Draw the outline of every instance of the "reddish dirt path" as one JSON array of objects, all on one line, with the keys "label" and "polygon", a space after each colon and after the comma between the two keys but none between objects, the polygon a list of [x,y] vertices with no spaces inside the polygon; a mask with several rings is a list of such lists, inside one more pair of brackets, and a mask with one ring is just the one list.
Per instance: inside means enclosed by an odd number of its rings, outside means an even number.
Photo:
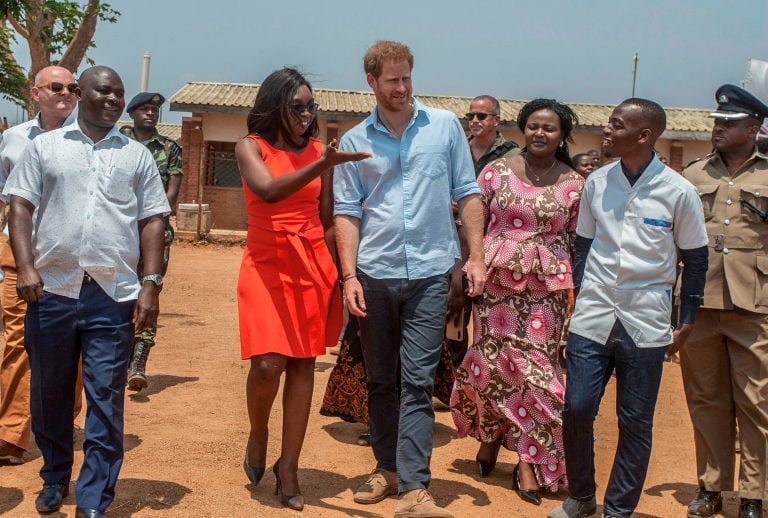
[{"label": "reddish dirt path", "polygon": [[[240,361],[235,290],[241,247],[178,245],[173,248],[169,276],[161,298],[162,312],[158,340],[149,362],[150,387],[138,395],[129,396],[126,409],[126,457],[109,516],[143,516],[204,517],[297,516],[296,512],[282,509],[273,493],[274,478],[269,472],[255,490],[250,488],[241,467],[248,430],[244,389],[248,363]],[[335,355],[318,358],[314,404],[299,475],[307,505],[302,515],[330,517],[354,516],[371,517],[394,515],[394,498],[369,507],[353,503],[352,492],[374,465],[371,450],[354,444],[361,427],[318,415],[317,411]],[[475,440],[456,438],[449,414],[441,411],[436,417],[432,491],[439,504],[446,505],[456,516],[543,517],[564,495],[549,495],[539,508],[522,503],[511,487],[511,473],[517,457],[503,450],[499,466],[492,476],[481,480],[474,475]],[[636,517],[685,517],[685,505],[695,492],[692,432],[685,406],[678,365],[667,363],[657,409],[654,448],[650,472]],[[42,462],[35,448],[23,466],[0,466],[0,515],[12,517],[35,516],[34,499],[41,485],[37,474]],[[616,440],[615,393],[612,384],[607,391],[596,426],[598,487],[602,489],[607,481]],[[271,463],[279,456],[280,404],[273,409],[269,458]],[[728,493],[725,516],[736,517],[737,499]],[[59,516],[74,516],[74,496],[68,496]],[[76,474],[81,459],[81,432],[77,432]]]}]

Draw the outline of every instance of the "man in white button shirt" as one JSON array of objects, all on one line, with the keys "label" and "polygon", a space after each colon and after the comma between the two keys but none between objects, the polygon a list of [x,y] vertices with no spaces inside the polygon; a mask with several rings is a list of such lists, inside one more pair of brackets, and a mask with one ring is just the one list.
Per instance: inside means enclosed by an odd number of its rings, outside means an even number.
[{"label": "man in white button shirt", "polygon": [[[2,318],[5,343],[0,364],[0,458],[14,464],[23,463],[23,453],[28,449],[31,437],[31,425],[29,391],[29,366],[24,346],[24,319],[27,305],[18,295],[16,289],[16,266],[10,245],[0,246],[0,265],[5,275],[2,291]],[[79,87],[72,73],[64,67],[48,66],[36,74],[34,84],[30,91],[31,98],[39,104],[39,114],[28,121],[10,128],[0,135],[0,192],[4,186],[10,173],[31,140],[44,132],[59,128],[74,121],[75,116],[73,112],[77,102],[75,90]],[[0,194],[0,211],[8,200]]]},{"label": "man in white button shirt", "polygon": [[[121,134],[115,126],[125,106],[123,82],[115,71],[106,67],[94,67],[81,74],[79,112],[75,123],[39,136],[26,149],[3,191],[11,197],[10,236],[18,271],[17,290],[28,306],[25,324],[25,343],[31,367],[32,429],[44,460],[40,473],[45,485],[35,502],[38,512],[58,511],[67,495],[73,460],[72,435],[74,386],[78,360],[81,356],[87,404],[83,463],[76,488],[77,517],[101,517],[114,498],[114,489],[123,458],[123,415],[126,374],[134,333],[155,322],[159,309],[158,297],[162,282],[163,218],[170,210],[153,157],[145,147]],[[144,260],[144,277],[138,282],[136,268],[140,252]],[[34,239],[32,214],[37,206],[39,212],[34,222]]]},{"label": "man in white button shirt", "polygon": [[[653,417],[667,345],[671,351],[680,347],[690,334],[703,293],[707,264],[707,239],[701,203],[693,186],[675,171],[665,166],[652,151],[656,141],[666,128],[665,110],[650,100],[632,98],[616,107],[603,131],[603,152],[607,158],[622,158],[592,173],[587,179],[581,199],[575,251],[574,284],[578,295],[569,329],[563,433],[570,497],[547,516],[551,518],[584,518],[596,514],[593,425],[604,389],[614,369],[616,376],[619,442],[604,499],[603,517],[630,517],[639,501],[651,451]],[[670,321],[678,254],[684,265],[681,289],[680,326],[673,331]]]}]

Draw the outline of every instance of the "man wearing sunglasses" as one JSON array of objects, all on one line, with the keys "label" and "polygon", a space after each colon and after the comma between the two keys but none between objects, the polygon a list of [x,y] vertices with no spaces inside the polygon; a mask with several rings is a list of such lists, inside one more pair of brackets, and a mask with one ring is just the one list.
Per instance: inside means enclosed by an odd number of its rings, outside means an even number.
[{"label": "man wearing sunglasses", "polygon": [[498,129],[500,118],[500,105],[497,99],[489,95],[482,95],[476,97],[471,101],[469,111],[465,116],[467,120],[468,129],[470,134],[468,138],[475,170],[476,178],[482,169],[491,162],[502,157],[519,154],[519,146],[513,141],[509,141],[504,138]]},{"label": "man wearing sunglasses", "polygon": [[[16,293],[16,264],[9,244],[4,244],[0,253],[0,263],[5,275],[2,291],[2,314],[4,329],[5,346],[0,365],[0,458],[12,464],[23,463],[23,454],[28,448],[31,437],[29,390],[30,379],[28,358],[24,348],[24,319],[27,305]],[[31,89],[31,97],[39,106],[39,113],[31,120],[12,127],[0,135],[0,192],[4,186],[13,168],[29,143],[41,133],[58,128],[73,121],[75,116],[77,82],[70,70],[57,66],[44,67],[36,76],[34,85]],[[5,196],[0,195],[0,211],[8,200]]]},{"label": "man wearing sunglasses", "polygon": [[[173,212],[176,205],[182,178],[182,148],[176,141],[159,134],[156,128],[161,108],[166,98],[159,93],[143,92],[136,95],[129,103],[126,110],[135,125],[121,127],[121,133],[144,144],[150,151],[158,168],[168,201]],[[157,330],[156,326],[150,326],[135,337],[133,352],[129,368],[127,381],[129,390],[140,391],[148,385],[145,373],[149,352],[154,345]],[[168,267],[170,248],[174,238],[174,232],[168,217],[165,217],[164,244],[162,275],[165,276]],[[143,265],[140,261],[138,271],[139,277],[143,276],[142,269]]]}]

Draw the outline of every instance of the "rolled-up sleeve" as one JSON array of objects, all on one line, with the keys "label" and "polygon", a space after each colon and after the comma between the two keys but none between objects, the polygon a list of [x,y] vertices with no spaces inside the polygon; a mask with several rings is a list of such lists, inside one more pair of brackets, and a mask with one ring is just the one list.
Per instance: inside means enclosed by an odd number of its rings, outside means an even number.
[{"label": "rolled-up sleeve", "polygon": [[[365,196],[362,184],[359,177],[359,167],[357,162],[349,162],[335,166],[333,183],[334,205],[334,215],[346,215],[361,219],[362,217],[362,202]],[[339,149],[346,151],[357,151],[349,139],[342,138]]]},{"label": "rolled-up sleeve", "polygon": [[39,206],[42,194],[42,170],[40,166],[39,147],[34,140],[25,150],[21,156],[18,162],[13,169],[13,174],[9,176],[3,190],[3,195],[6,199],[10,199],[10,196],[18,196],[32,203],[35,207]]},{"label": "rolled-up sleeve", "polygon": [[141,220],[158,215],[166,216],[170,214],[170,207],[164,190],[158,169],[149,151],[144,148],[139,161],[138,181],[136,191],[138,210],[138,219]]},{"label": "rolled-up sleeve", "polygon": [[481,193],[476,180],[474,172],[474,166],[471,157],[469,145],[458,119],[454,116],[451,122],[450,134],[451,140],[451,156],[450,160],[451,170],[451,197],[455,201],[470,195]]}]

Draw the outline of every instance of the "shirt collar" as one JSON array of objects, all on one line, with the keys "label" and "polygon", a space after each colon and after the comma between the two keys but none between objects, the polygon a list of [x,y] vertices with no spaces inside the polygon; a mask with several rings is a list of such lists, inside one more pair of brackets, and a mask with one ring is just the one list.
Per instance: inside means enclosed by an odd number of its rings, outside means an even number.
[{"label": "shirt collar", "polygon": [[[115,139],[127,144],[130,139],[119,131],[118,125],[113,125],[106,135],[99,142]],[[76,119],[70,124],[62,128],[68,133],[74,132],[79,134],[88,141],[92,141],[82,130],[77,119]]]},{"label": "shirt collar", "polygon": [[[31,128],[37,128],[39,134],[45,131],[42,127],[41,120],[41,114],[39,111],[31,121]],[[68,126],[75,122],[77,118],[77,107],[70,113],[70,115],[63,121],[62,127]]]},{"label": "shirt collar", "polygon": [[[411,101],[413,108],[413,114],[408,126],[409,126],[422,114],[426,117],[428,117],[428,113],[425,106],[412,96]],[[378,104],[371,113],[365,120],[365,124],[368,126],[372,126],[381,131],[388,131],[380,121],[379,123],[378,108]]]},{"label": "shirt collar", "polygon": [[654,176],[664,170],[666,166],[659,160],[658,154],[654,152],[653,157],[649,163],[635,176],[635,181],[631,182],[629,179],[629,174],[621,160],[619,160],[619,169],[622,174],[627,180],[628,183],[633,187],[646,177]]}]

